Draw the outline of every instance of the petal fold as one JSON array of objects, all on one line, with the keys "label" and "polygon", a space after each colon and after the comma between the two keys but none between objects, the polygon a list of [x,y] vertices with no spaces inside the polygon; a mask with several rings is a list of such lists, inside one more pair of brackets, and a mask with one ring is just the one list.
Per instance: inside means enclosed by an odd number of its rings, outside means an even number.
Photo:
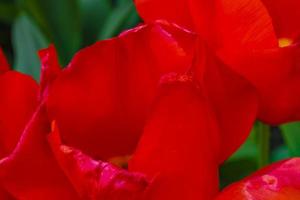
[{"label": "petal fold", "polygon": [[105,160],[112,157],[132,154],[141,134],[146,118],[155,95],[157,86],[161,75],[170,72],[184,72],[190,67],[194,48],[195,35],[173,24],[162,21],[144,25],[123,33],[118,37],[108,40],[99,42],[78,52],[66,69],[64,69],[50,87],[48,96],[47,107],[51,120],[55,120],[60,128],[61,136],[67,145],[80,149],[95,158]]},{"label": "petal fold", "polygon": [[126,170],[117,167],[109,163],[100,161],[93,160],[92,158],[78,150],[62,144],[58,130],[58,128],[54,122],[52,133],[47,137],[58,162],[65,173],[76,189],[81,198],[95,200],[99,199],[112,200],[122,199],[123,200],[137,200],[142,199],[143,194],[148,185],[148,181],[144,175],[137,173],[131,173]]},{"label": "petal fold", "polygon": [[152,112],[145,127],[144,132],[133,158],[129,163],[129,170],[141,172],[154,179],[147,192],[147,198],[155,200],[168,199],[178,200],[181,199],[210,199],[218,192],[218,172],[217,168],[218,164],[219,148],[219,134],[214,115],[201,88],[196,86],[189,75],[182,75],[172,74],[164,77],[160,91]]},{"label": "petal fold", "polygon": [[26,127],[14,151],[0,161],[0,183],[6,191],[17,199],[26,200],[26,199],[35,200],[45,199],[46,200],[61,199],[72,200],[79,199],[71,185],[55,161],[48,144],[46,138],[47,133],[49,133],[49,124],[44,106],[40,106]]},{"label": "petal fold", "polygon": [[291,39],[296,42],[300,40],[300,20],[299,22],[300,14],[299,10],[300,4],[299,0],[275,0],[277,1],[271,0],[262,0],[269,12],[272,18],[275,29],[278,37],[281,38],[287,38]]},{"label": "petal fold", "polygon": [[194,67],[195,73],[198,81],[202,83],[205,87],[206,92],[216,116],[222,138],[221,143],[221,147],[220,162],[225,161],[246,139],[249,135],[258,113],[258,96],[255,87],[248,81],[225,65],[221,60],[216,57],[213,52],[203,45],[199,44],[198,47],[198,57]]},{"label": "petal fold", "polygon": [[58,60],[58,56],[55,48],[53,44],[52,44],[47,48],[43,49],[38,52],[41,62],[41,71],[40,90],[40,96],[42,97],[44,93],[47,93],[47,89],[49,86],[56,78],[60,73],[61,72],[61,68]]}]

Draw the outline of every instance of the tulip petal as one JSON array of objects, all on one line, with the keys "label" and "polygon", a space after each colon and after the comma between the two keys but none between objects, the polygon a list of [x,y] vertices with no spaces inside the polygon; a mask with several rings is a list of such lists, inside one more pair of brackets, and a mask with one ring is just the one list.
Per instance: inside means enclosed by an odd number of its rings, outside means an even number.
[{"label": "tulip petal", "polygon": [[11,154],[0,161],[0,184],[11,194],[17,199],[25,199],[36,200],[43,199],[47,200],[60,199],[72,200],[78,199],[76,193],[56,163],[50,149],[46,139],[46,134],[49,133],[49,125],[44,106],[40,106],[28,124],[23,133],[17,146]]},{"label": "tulip petal", "polygon": [[272,165],[239,182],[233,184],[225,189],[216,199],[219,200],[279,200],[283,200],[300,199],[300,158],[294,158],[289,160],[279,162]]},{"label": "tulip petal", "polygon": [[152,113],[148,121],[138,147],[129,164],[129,170],[141,172],[154,179],[153,183],[149,187],[147,194],[148,199],[156,199],[154,200],[169,199],[175,200],[184,199],[210,199],[217,193],[218,187],[218,173],[219,135],[215,119],[206,98],[203,93],[201,87],[197,87],[191,82],[191,78],[186,75],[174,75],[165,76],[159,97],[156,102]]},{"label": "tulip petal", "polygon": [[217,117],[219,128],[221,130],[222,139],[220,159],[220,163],[224,161],[237,150],[238,147],[245,141],[249,134],[256,119],[258,111],[258,102],[257,93],[254,87],[248,81],[232,70],[218,59],[216,57],[208,48],[204,47],[203,48],[199,45],[198,61],[195,65],[197,80],[204,83],[210,101]]},{"label": "tulip petal", "polygon": [[58,162],[76,189],[81,198],[94,200],[95,199],[115,200],[119,199],[126,200],[136,200],[141,199],[148,184],[146,177],[141,174],[135,173],[131,173],[125,170],[116,167],[109,163],[95,160],[76,149],[62,144],[57,127],[54,122],[52,132],[48,138],[50,144]]},{"label": "tulip petal", "polygon": [[14,149],[25,126],[33,113],[35,108],[37,104],[37,98],[38,86],[36,82],[30,77],[21,73],[13,71],[8,71],[0,74],[0,136],[0,157],[6,156],[9,153]]},{"label": "tulip petal", "polygon": [[263,51],[255,51],[251,53],[247,52],[241,52],[239,58],[232,65],[234,70],[251,82],[257,89],[259,96],[259,119],[267,123],[274,125],[297,120],[300,120],[300,98],[299,100],[300,86],[300,49],[298,45],[294,45],[283,48],[279,48],[267,49]]},{"label": "tulip petal", "polygon": [[131,154],[135,147],[141,134],[147,113],[154,98],[160,75],[169,72],[184,72],[190,67],[194,48],[195,35],[188,32],[172,24],[161,21],[155,23],[141,26],[123,33],[118,37],[97,43],[77,53],[69,65],[53,83],[49,91],[49,98],[47,102],[48,111],[51,119],[57,121],[63,139],[67,145],[80,149],[95,158],[105,160],[115,156],[121,156]]},{"label": "tulip petal", "polygon": [[49,85],[53,82],[60,73],[61,72],[61,68],[58,60],[58,56],[55,48],[53,44],[47,48],[43,49],[38,52],[41,62],[41,72],[40,91],[40,95],[43,95],[43,93],[47,93],[47,89]]},{"label": "tulip petal", "polygon": [[158,0],[134,0],[134,2],[139,13],[143,19],[147,22],[154,22],[152,21],[163,19],[168,21],[173,22],[183,27],[193,30],[194,25],[193,27],[192,20],[190,14],[189,8],[188,1],[180,0],[166,0],[162,1]]},{"label": "tulip petal", "polygon": [[289,38],[295,41],[299,40],[300,38],[300,14],[299,10],[300,6],[300,1],[296,0],[262,0],[269,12],[272,18],[275,29],[279,38]]},{"label": "tulip petal", "polygon": [[0,199],[3,200],[15,200],[11,195],[4,190],[0,188]]},{"label": "tulip petal", "polygon": [[265,7],[260,0],[247,0],[243,1],[227,0],[218,0],[216,5],[216,23],[215,25],[218,35],[216,39],[220,41],[216,42],[219,46],[217,47],[224,60],[228,61],[236,58],[237,53],[244,49],[253,50],[261,50],[267,48],[273,48],[278,46],[278,41],[272,24],[272,20],[267,11]]},{"label": "tulip petal", "polygon": [[272,23],[272,20],[268,12],[263,3],[259,0],[246,0],[242,1],[228,0],[217,0],[213,1],[195,0],[182,0],[170,1],[148,0],[134,0],[139,13],[146,22],[150,22],[159,19],[165,19],[187,28],[196,32],[211,45],[223,52],[223,48],[228,48],[224,53],[230,50],[230,52],[237,52],[240,47],[247,48],[257,48],[276,47],[278,43]]}]

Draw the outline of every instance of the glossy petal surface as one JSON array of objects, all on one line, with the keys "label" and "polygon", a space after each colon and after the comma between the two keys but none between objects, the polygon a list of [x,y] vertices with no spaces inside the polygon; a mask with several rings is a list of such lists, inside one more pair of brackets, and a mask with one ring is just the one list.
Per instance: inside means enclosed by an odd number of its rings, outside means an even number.
[{"label": "glossy petal surface", "polygon": [[65,173],[76,189],[81,198],[86,199],[95,199],[115,200],[119,199],[130,200],[137,200],[142,198],[144,191],[148,185],[146,177],[141,174],[135,173],[131,173],[123,169],[121,169],[109,163],[100,161],[93,160],[92,158],[78,150],[61,144],[60,137],[57,126],[54,125],[53,130],[49,138],[49,142],[58,162]]},{"label": "glossy petal surface", "polygon": [[235,183],[224,190],[216,199],[219,200],[269,200],[295,200],[300,198],[300,158],[294,158],[289,160],[283,161],[272,165],[237,183]]},{"label": "glossy petal surface", "polygon": [[132,160],[129,164],[129,170],[141,172],[154,179],[147,192],[147,199],[155,200],[170,199],[174,200],[185,199],[209,199],[217,193],[218,187],[218,173],[217,169],[219,148],[219,137],[214,116],[201,89],[194,86],[187,75],[182,76],[172,75],[163,80],[168,82],[171,80],[173,82],[163,85],[153,111],[149,119],[145,128],[144,133]]},{"label": "glossy petal surface", "polygon": [[47,104],[50,118],[56,120],[61,132],[62,138],[69,145],[79,149],[96,158],[107,159],[111,157],[132,154],[143,128],[147,114],[154,98],[159,79],[162,74],[175,71],[179,72],[186,71],[190,66],[195,36],[171,24],[164,22],[158,22],[141,26],[123,33],[119,37],[97,43],[77,53],[69,65],[53,83],[49,91],[49,98]]}]

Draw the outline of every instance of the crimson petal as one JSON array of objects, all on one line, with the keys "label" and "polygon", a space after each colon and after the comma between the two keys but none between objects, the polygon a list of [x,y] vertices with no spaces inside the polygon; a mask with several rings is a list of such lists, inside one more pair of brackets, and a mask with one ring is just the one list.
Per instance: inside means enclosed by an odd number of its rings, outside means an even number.
[{"label": "crimson petal", "polygon": [[131,173],[125,170],[119,168],[109,163],[100,161],[93,160],[92,158],[78,150],[62,144],[61,141],[57,126],[53,122],[52,132],[48,138],[50,144],[58,162],[65,173],[76,189],[81,198],[94,200],[99,199],[112,200],[116,200],[120,199],[125,200],[137,200],[142,198],[144,192],[148,185],[148,181],[144,175],[136,173]]},{"label": "crimson petal", "polygon": [[5,58],[0,49],[0,134],[0,157],[5,156],[12,151],[17,143],[22,132],[25,126],[29,120],[35,109],[37,104],[37,98],[38,86],[36,82],[30,77],[26,75],[22,74],[18,72],[9,70],[9,68]]},{"label": "crimson petal", "polygon": [[250,133],[251,130],[258,113],[258,99],[256,89],[248,81],[232,70],[218,59],[208,48],[199,45],[198,59],[194,67],[198,81],[205,85],[205,88],[218,121],[219,129],[221,130],[222,142],[221,147],[220,162],[225,161],[246,139]]},{"label": "crimson petal", "polygon": [[123,33],[118,37],[108,40],[99,42],[77,53],[67,68],[63,70],[51,86],[49,90],[49,98],[47,102],[47,107],[51,120],[55,119],[60,129],[61,135],[66,144],[82,150],[95,158],[104,160],[116,156],[127,155],[132,153],[139,139],[150,106],[154,98],[160,75],[169,72],[184,72],[190,67],[194,48],[195,35],[167,22],[160,21],[150,24],[141,26]]},{"label": "crimson petal", "polygon": [[174,200],[179,199],[210,199],[217,193],[218,187],[218,172],[217,168],[218,164],[219,148],[219,134],[215,119],[201,87],[197,87],[191,82],[191,78],[187,75],[174,75],[165,76],[162,87],[158,98],[145,128],[143,135],[136,151],[129,165],[129,170],[141,172],[154,179],[153,183],[149,187],[147,194],[147,199],[153,199],[157,200],[164,199],[170,199]]},{"label": "crimson petal", "polygon": [[300,1],[296,0],[262,0],[269,12],[272,18],[275,29],[279,38],[288,38],[295,41],[300,40],[300,14],[299,9],[300,5]]},{"label": "crimson petal", "polygon": [[78,199],[76,193],[56,163],[50,149],[46,139],[46,134],[49,133],[49,124],[44,106],[40,106],[26,127],[21,137],[17,146],[12,153],[0,161],[0,184],[13,196],[18,199],[29,199],[34,200],[43,199],[47,200],[60,199],[72,200]]}]

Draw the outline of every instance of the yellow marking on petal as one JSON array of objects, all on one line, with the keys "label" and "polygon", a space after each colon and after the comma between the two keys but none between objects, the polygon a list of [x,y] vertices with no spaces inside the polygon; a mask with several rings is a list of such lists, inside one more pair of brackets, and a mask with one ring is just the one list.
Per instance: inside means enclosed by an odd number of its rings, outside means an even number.
[{"label": "yellow marking on petal", "polygon": [[279,47],[284,48],[282,47],[287,47],[293,44],[293,40],[289,38],[280,38],[278,41]]}]

